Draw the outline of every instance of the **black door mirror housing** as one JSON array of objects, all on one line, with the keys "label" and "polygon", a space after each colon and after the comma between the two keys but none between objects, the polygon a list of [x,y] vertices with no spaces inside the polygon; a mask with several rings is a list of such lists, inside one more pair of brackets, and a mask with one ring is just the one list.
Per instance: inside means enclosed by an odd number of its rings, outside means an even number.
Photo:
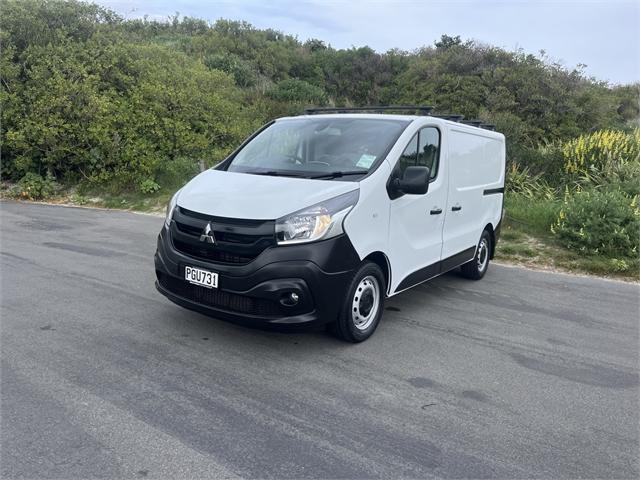
[{"label": "black door mirror housing", "polygon": [[394,178],[393,185],[396,190],[405,194],[416,194],[420,195],[428,192],[430,176],[430,169],[425,166],[410,166],[405,169],[402,179],[398,178]]}]

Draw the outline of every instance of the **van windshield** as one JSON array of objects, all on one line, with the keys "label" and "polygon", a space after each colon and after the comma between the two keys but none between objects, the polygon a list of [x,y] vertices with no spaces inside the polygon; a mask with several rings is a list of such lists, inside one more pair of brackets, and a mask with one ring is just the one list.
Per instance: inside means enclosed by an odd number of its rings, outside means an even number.
[{"label": "van windshield", "polygon": [[296,176],[311,178],[336,178],[348,176],[357,178],[368,173],[377,161],[386,155],[404,129],[411,122],[402,120],[349,118],[298,118],[278,121],[265,129],[241,149],[226,167],[228,171],[269,175]]}]

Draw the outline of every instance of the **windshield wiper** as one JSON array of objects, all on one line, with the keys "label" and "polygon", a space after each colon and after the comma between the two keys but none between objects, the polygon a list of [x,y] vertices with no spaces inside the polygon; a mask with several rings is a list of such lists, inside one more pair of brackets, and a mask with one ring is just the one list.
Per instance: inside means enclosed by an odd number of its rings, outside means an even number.
[{"label": "windshield wiper", "polygon": [[314,179],[321,179],[328,178],[326,179],[338,178],[343,176],[358,175],[365,175],[367,172],[367,170],[357,170],[352,171],[336,171],[324,174],[308,177]]},{"label": "windshield wiper", "polygon": [[293,173],[284,172],[280,171],[249,171],[243,173],[247,173],[257,175],[271,176],[275,176],[294,177],[303,178],[306,176]]}]

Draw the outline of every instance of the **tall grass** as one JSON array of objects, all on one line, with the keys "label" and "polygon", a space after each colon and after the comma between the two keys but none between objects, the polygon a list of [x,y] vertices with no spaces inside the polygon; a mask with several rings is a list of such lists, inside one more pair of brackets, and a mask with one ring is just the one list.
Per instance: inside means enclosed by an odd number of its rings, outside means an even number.
[{"label": "tall grass", "polygon": [[530,234],[538,236],[547,237],[551,236],[551,226],[555,221],[562,206],[562,202],[555,198],[532,198],[522,194],[513,193],[505,197],[505,205],[507,220],[515,227]]}]

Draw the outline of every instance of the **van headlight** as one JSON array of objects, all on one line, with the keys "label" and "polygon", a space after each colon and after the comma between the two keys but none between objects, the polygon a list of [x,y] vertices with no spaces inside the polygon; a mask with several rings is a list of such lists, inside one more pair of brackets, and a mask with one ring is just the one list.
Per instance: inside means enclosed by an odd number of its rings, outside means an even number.
[{"label": "van headlight", "polygon": [[179,191],[175,193],[167,204],[166,208],[165,227],[169,228],[173,212],[174,209],[177,204],[177,199],[180,192],[180,189]]},{"label": "van headlight", "polygon": [[276,220],[276,235],[278,244],[282,245],[311,242],[336,236],[343,233],[343,221],[358,200],[359,196],[358,189],[319,203]]}]

